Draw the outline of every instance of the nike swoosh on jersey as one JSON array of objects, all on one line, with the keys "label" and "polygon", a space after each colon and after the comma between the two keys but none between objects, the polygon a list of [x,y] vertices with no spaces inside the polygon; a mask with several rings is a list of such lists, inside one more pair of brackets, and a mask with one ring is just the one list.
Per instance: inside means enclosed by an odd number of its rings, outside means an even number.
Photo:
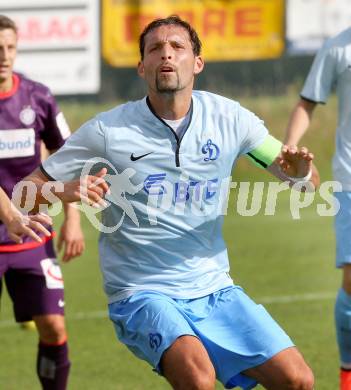
[{"label": "nike swoosh on jersey", "polygon": [[150,152],[139,156],[134,156],[133,152],[130,157],[131,161],[136,161],[154,152]]}]

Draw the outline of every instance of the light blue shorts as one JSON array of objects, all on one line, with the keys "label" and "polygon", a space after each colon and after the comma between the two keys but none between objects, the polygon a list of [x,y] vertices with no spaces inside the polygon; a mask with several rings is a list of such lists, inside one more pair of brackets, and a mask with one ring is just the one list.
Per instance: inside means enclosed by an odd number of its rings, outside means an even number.
[{"label": "light blue shorts", "polygon": [[232,286],[204,297],[195,299],[173,299],[158,292],[146,291],[138,293],[127,299],[110,304],[109,309],[110,319],[113,321],[118,338],[138,357],[149,362],[156,371],[160,373],[160,362],[163,352],[172,345],[179,336],[186,335],[192,335],[198,337],[206,348],[216,372],[217,379],[227,388],[240,387],[247,390],[255,387],[257,382],[240,372],[263,363],[279,352],[294,345],[291,340],[262,306],[255,303],[237,286]]},{"label": "light blue shorts", "polygon": [[335,222],[336,248],[336,267],[341,268],[345,264],[351,264],[351,192],[337,192],[333,194],[338,200],[340,204],[340,208],[339,212],[335,215]]}]

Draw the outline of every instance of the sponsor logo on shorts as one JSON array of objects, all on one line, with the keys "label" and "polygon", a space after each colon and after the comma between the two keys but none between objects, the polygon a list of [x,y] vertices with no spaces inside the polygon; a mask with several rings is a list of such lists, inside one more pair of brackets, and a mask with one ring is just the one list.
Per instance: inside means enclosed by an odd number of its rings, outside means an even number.
[{"label": "sponsor logo on shorts", "polygon": [[28,129],[22,129],[0,130],[0,158],[12,158],[21,157],[34,156],[35,152],[35,133],[33,128]]},{"label": "sponsor logo on shorts", "polygon": [[63,281],[61,270],[59,266],[56,262],[56,259],[47,258],[40,261],[41,266],[45,277],[47,289],[63,289],[64,286]]},{"label": "sponsor logo on shorts", "polygon": [[59,299],[58,304],[58,306],[62,308],[63,307],[65,306],[65,301],[64,301],[61,299]]},{"label": "sponsor logo on shorts", "polygon": [[156,352],[162,343],[162,336],[158,333],[149,333],[149,342],[150,348]]}]

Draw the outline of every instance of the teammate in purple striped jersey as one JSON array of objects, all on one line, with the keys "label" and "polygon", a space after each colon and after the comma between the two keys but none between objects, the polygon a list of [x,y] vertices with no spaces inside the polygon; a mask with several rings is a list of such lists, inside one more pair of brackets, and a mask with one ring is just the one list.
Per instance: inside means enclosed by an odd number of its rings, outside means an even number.
[{"label": "teammate in purple striped jersey", "polygon": [[[5,224],[0,224],[0,282],[3,275],[13,304],[16,322],[34,320],[39,334],[37,365],[37,374],[44,390],[66,390],[70,364],[68,356],[67,338],[64,319],[64,302],[62,274],[56,259],[52,237],[42,236],[42,241],[38,242],[27,236],[19,243],[14,242],[7,231]],[[40,150],[42,141],[50,153],[61,147],[69,136],[70,132],[63,115],[59,110],[54,98],[47,87],[12,71],[17,53],[17,28],[13,21],[5,16],[0,16],[0,185],[10,199],[15,185],[40,164]],[[65,205],[65,220],[59,236],[59,246],[64,246],[63,261],[68,261],[72,258],[81,254],[84,249],[84,241],[80,226],[79,213],[73,206]]]}]

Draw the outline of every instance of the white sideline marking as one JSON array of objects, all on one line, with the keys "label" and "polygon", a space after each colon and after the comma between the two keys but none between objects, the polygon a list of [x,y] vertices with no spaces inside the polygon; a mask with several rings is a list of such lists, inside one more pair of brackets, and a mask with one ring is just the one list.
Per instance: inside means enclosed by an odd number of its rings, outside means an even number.
[{"label": "white sideline marking", "polygon": [[[335,291],[333,292],[310,293],[293,295],[279,296],[265,297],[257,298],[253,298],[254,302],[265,304],[271,304],[280,303],[284,304],[288,303],[299,302],[318,301],[335,299],[337,292]],[[79,312],[74,314],[70,314],[66,315],[66,321],[74,321],[94,319],[108,319],[107,309],[103,311]],[[0,321],[0,328],[8,328],[18,326],[13,319],[4,319]]]},{"label": "white sideline marking", "polygon": [[255,299],[254,298],[255,302],[264,304],[285,303],[300,302],[313,301],[328,300],[336,298],[337,292],[336,290],[335,292],[313,293],[300,294],[283,296],[264,297]]}]

